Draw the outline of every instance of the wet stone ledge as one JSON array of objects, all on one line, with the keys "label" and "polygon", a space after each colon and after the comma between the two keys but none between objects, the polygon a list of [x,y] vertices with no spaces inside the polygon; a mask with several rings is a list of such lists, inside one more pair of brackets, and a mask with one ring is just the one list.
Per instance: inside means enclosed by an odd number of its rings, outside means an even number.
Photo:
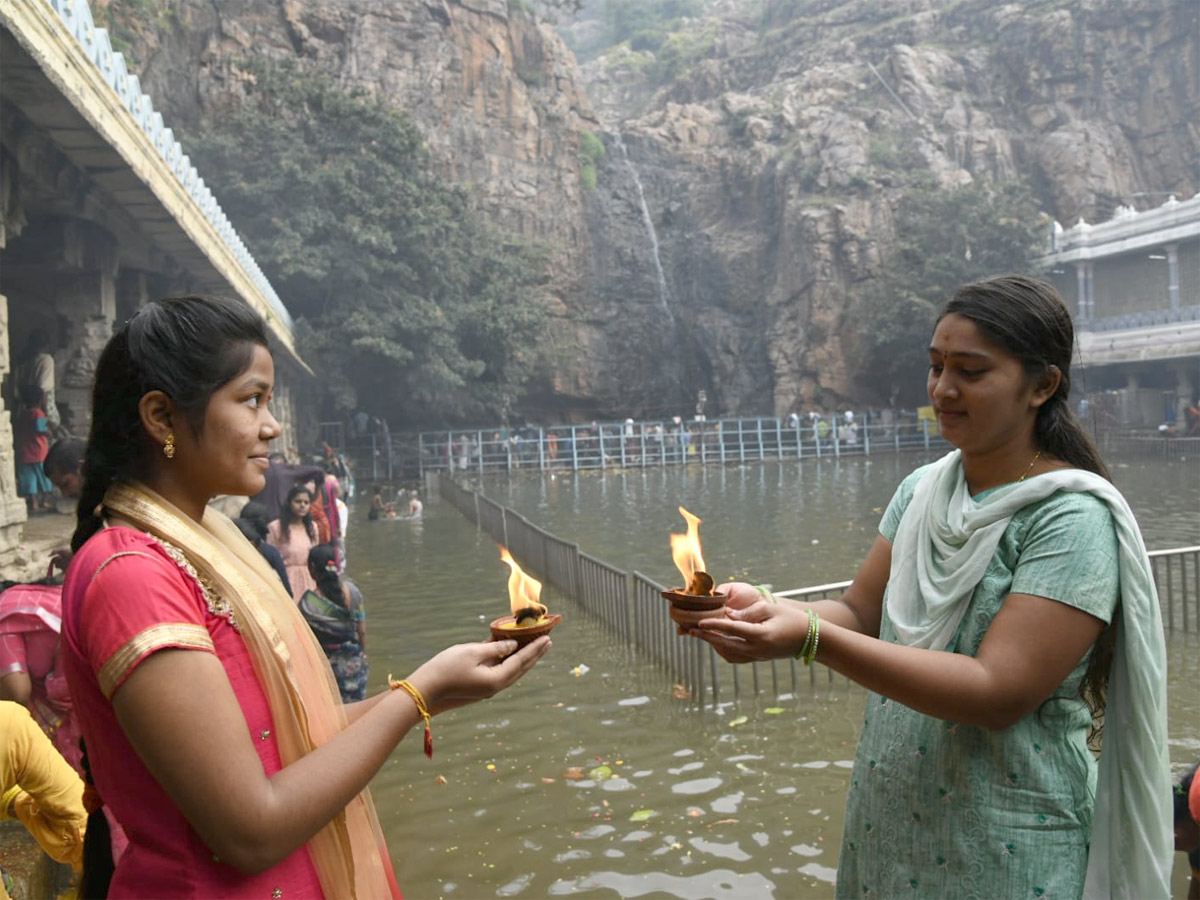
[{"label": "wet stone ledge", "polygon": [[70,886],[72,875],[70,867],[56,862],[44,853],[28,831],[18,821],[6,820],[0,822],[0,865],[11,878],[13,883],[12,894],[13,900],[40,900],[59,897]]}]

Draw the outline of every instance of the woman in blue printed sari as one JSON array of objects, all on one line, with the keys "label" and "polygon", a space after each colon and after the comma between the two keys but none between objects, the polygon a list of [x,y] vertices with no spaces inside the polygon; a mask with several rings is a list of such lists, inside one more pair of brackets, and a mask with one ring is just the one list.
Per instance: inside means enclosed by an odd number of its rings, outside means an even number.
[{"label": "woman in blue printed sari", "polygon": [[301,597],[299,607],[329,659],[344,702],[364,700],[369,671],[365,650],[365,614],[362,594],[352,582],[339,576],[336,550],[331,544],[316,545],[310,550],[308,562],[310,572],[317,584],[317,591],[309,590]]}]

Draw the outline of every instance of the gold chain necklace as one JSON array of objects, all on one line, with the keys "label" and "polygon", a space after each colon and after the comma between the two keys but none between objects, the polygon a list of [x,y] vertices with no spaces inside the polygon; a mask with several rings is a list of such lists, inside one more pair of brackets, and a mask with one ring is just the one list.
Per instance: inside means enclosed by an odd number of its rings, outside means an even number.
[{"label": "gold chain necklace", "polygon": [[1018,484],[1024,481],[1041,455],[1041,450],[1037,450],[1033,459],[1024,473],[1017,481]]}]

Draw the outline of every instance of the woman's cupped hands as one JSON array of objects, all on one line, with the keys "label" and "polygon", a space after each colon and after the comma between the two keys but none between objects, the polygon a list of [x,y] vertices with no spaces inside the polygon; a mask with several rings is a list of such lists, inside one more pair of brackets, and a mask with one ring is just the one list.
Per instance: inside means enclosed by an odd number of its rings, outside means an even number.
[{"label": "woman's cupped hands", "polygon": [[443,650],[420,667],[412,678],[430,685],[429,708],[433,715],[491,697],[511,686],[534,667],[551,646],[550,639],[543,635],[519,650],[515,640],[478,642],[454,645]]},{"label": "woman's cupped hands", "polygon": [[721,585],[715,590],[726,593],[725,608],[710,618],[706,618],[681,630],[692,636],[709,643],[722,658],[731,663],[745,663],[793,656],[804,641],[808,627],[808,614],[800,604],[785,598],[773,598],[748,583],[734,582]]}]

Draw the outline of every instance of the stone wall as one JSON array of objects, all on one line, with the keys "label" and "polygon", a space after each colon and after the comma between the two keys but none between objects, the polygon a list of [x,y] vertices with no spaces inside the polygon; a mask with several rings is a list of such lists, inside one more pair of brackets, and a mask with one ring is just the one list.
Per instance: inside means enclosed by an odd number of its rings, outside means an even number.
[{"label": "stone wall", "polygon": [[[22,535],[22,527],[27,517],[25,503],[16,493],[15,458],[11,412],[0,400],[0,575],[15,557]],[[0,294],[0,379],[9,373],[11,360],[8,341],[8,298]]]}]

